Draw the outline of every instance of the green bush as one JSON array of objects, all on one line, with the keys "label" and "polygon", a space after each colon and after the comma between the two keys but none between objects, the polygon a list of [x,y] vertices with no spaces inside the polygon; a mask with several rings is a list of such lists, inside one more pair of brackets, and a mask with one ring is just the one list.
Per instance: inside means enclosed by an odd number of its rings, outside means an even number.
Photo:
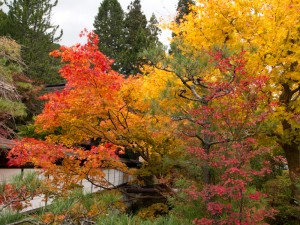
[{"label": "green bush", "polygon": [[265,183],[264,188],[269,197],[271,206],[279,212],[276,215],[274,220],[267,221],[273,225],[295,225],[300,223],[300,206],[293,205],[290,203],[291,199],[291,189],[290,187],[291,183],[288,175],[288,171],[283,171],[282,175],[270,180]]}]

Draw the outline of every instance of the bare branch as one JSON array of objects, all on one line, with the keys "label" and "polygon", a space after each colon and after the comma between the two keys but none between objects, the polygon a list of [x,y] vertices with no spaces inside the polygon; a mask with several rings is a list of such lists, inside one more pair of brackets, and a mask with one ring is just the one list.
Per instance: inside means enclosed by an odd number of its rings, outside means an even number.
[{"label": "bare branch", "polygon": [[119,130],[118,129],[113,120],[111,116],[110,110],[108,110],[108,115],[109,119],[112,123],[115,129],[115,130]]}]

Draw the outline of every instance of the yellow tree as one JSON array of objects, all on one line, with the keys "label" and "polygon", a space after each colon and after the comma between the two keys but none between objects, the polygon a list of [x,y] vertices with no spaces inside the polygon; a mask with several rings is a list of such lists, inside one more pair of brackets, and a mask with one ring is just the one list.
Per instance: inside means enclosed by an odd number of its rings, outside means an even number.
[{"label": "yellow tree", "polygon": [[[126,126],[122,126],[117,132],[119,137],[121,136],[123,140],[122,145],[127,146],[140,154],[144,161],[145,168],[140,172],[155,175],[158,179],[163,178],[167,175],[173,164],[166,165],[164,160],[177,159],[182,155],[182,141],[176,137],[178,132],[177,123],[172,119],[172,115],[179,111],[184,107],[183,100],[176,95],[176,91],[182,86],[180,81],[173,73],[156,69],[150,66],[145,66],[143,72],[145,75],[128,79],[126,83],[121,90],[124,101],[129,112],[127,119]],[[131,143],[130,147],[127,143]]]},{"label": "yellow tree", "polygon": [[267,133],[276,138],[277,143],[283,148],[288,163],[290,176],[292,183],[292,189],[294,198],[298,201],[300,200],[299,179],[300,181],[300,148],[299,150],[300,134],[299,115],[300,109],[299,104],[300,88],[299,55],[300,51],[299,44],[299,19],[300,1],[282,0],[257,0],[253,1],[245,0],[235,0],[226,2],[219,0],[198,0],[194,7],[192,5],[192,12],[185,17],[185,22],[180,24],[172,23],[170,27],[176,35],[174,39],[182,54],[196,54],[204,49],[210,51],[216,48],[226,48],[235,53],[246,51],[245,57],[247,61],[246,69],[249,74],[266,75],[270,78],[268,86],[264,92],[269,95],[269,101],[277,100],[277,105],[269,121],[267,129]]}]

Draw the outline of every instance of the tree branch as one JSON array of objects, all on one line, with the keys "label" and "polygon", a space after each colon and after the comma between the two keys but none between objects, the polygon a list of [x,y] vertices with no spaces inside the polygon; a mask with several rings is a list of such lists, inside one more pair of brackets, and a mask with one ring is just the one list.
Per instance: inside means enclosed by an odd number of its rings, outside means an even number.
[{"label": "tree branch", "polygon": [[199,136],[200,135],[194,134],[189,134],[185,132],[183,132],[183,134],[189,137],[193,137],[196,138],[201,141],[202,145],[207,145],[207,144],[204,140],[204,139]]},{"label": "tree branch", "polygon": [[299,91],[300,91],[300,84],[296,89],[292,90],[291,93],[292,95]]}]

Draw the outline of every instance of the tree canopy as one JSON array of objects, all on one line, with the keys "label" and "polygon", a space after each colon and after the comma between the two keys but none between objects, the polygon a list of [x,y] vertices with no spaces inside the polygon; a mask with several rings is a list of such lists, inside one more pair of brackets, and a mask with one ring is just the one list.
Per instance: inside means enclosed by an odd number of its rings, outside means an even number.
[{"label": "tree canopy", "polygon": [[[51,52],[51,56],[60,59],[63,64],[58,73],[67,81],[63,90],[47,94],[42,97],[46,102],[43,112],[37,116],[34,126],[38,135],[19,140],[9,154],[9,165],[22,166],[29,162],[41,169],[43,176],[42,185],[43,189],[37,188],[33,194],[43,194],[59,201],[74,201],[74,196],[80,196],[77,204],[69,204],[70,210],[62,207],[59,211],[48,209],[33,221],[43,224],[66,221],[95,223],[108,220],[102,218],[103,213],[102,202],[91,196],[88,201],[81,195],[76,195],[81,188],[80,183],[84,180],[105,189],[111,188],[102,170],[106,168],[118,169],[133,177],[128,189],[118,189],[131,200],[132,189],[140,192],[137,196],[142,199],[162,200],[140,210],[135,216],[121,217],[113,222],[124,219],[126,224],[135,223],[137,217],[151,219],[153,223],[210,225],[233,224],[278,224],[299,222],[299,99],[300,93],[298,63],[299,15],[300,1],[277,0],[255,1],[234,0],[226,4],[219,0],[178,1],[178,15],[168,25],[173,34],[171,55],[162,49],[156,37],[160,30],[155,26],[156,20],[153,16],[149,24],[141,9],[140,1],[136,0],[130,3],[124,22],[124,51],[119,64],[99,51],[99,39],[96,33],[84,30],[80,35],[87,38],[86,44],[79,44],[69,47],[63,46]],[[16,184],[6,185],[0,187],[0,204],[18,206],[18,193],[24,189],[24,197],[28,196],[26,185],[20,190]],[[128,168],[119,158],[129,152],[139,156],[140,167]],[[164,220],[155,220],[156,215],[166,213],[172,208]],[[77,206],[80,210],[80,216],[71,213]],[[14,199],[13,203],[6,200],[9,192]],[[120,65],[119,72],[113,69],[113,65]],[[112,2],[104,1],[103,7],[107,5]],[[288,164],[288,171],[283,170]]]},{"label": "tree canopy", "polygon": [[142,10],[140,0],[133,0],[128,7],[128,12],[124,13],[118,1],[116,0],[111,1],[105,0],[101,4],[98,10],[98,14],[95,18],[94,25],[95,32],[99,35],[100,40],[99,45],[100,50],[109,57],[114,60],[113,68],[126,76],[139,73],[141,72],[140,68],[145,62],[145,60],[141,54],[144,50],[154,47],[160,44],[158,37],[160,31],[157,25],[157,21],[154,13],[148,22],[147,19]]},{"label": "tree canopy", "polygon": [[176,18],[175,20],[177,24],[178,22],[178,24],[184,21],[184,17],[191,12],[190,7],[194,5],[195,5],[195,1],[191,0],[179,0],[177,6],[177,13]]},{"label": "tree canopy", "polygon": [[298,121],[299,105],[299,93],[300,89],[299,84],[298,60],[296,56],[299,48],[297,40],[299,35],[298,29],[291,24],[297,24],[299,18],[296,12],[299,8],[299,2],[281,1],[279,5],[277,0],[264,1],[246,2],[237,0],[230,4],[223,5],[222,1],[215,0],[215,1],[200,2],[192,7],[192,12],[185,17],[186,21],[179,25],[175,23],[171,26],[176,35],[175,41],[185,42],[179,47],[184,53],[186,49],[193,49],[193,51],[201,51],[202,49],[227,48],[231,51],[238,52],[242,50],[246,50],[245,58],[248,62],[246,68],[249,73],[256,74],[266,74],[270,79],[269,84],[265,91],[268,93],[270,101],[276,98],[278,106],[270,118],[269,125],[267,133],[273,136],[284,150],[288,162],[291,179],[293,182],[295,196],[299,200],[299,188],[296,187],[299,180],[299,164],[300,160],[299,141],[299,125]]},{"label": "tree canopy", "polygon": [[27,66],[25,69],[25,73],[32,79],[37,82],[48,83],[56,82],[60,80],[57,73],[58,63],[55,66],[55,61],[50,58],[48,54],[57,47],[56,42],[61,38],[62,30],[58,36],[56,33],[59,27],[52,24],[51,21],[52,8],[56,6],[58,1],[46,0],[35,0],[31,1],[23,0],[15,0],[11,1],[4,1],[9,10],[7,14],[6,27],[7,29],[1,31],[1,35],[9,36],[18,42],[21,46],[21,56]]},{"label": "tree canopy", "polygon": [[124,50],[124,40],[125,36],[124,31],[124,12],[118,0],[104,0],[101,4],[98,10],[98,13],[95,18],[94,22],[94,26],[95,32],[99,37],[100,41],[99,42],[99,49],[106,55],[115,61],[113,68],[117,70],[121,69],[120,61],[122,60],[122,54]]}]

